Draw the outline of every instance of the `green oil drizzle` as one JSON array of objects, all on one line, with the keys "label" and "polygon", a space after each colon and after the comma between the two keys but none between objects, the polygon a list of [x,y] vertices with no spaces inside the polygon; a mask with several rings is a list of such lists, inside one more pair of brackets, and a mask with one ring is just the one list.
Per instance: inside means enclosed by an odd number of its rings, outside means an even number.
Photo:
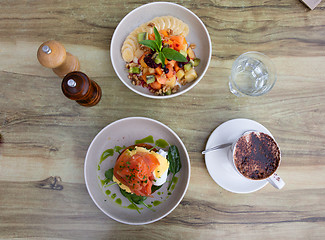
[{"label": "green oil drizzle", "polygon": [[115,193],[110,196],[112,197],[110,198],[115,199],[117,195]]},{"label": "green oil drizzle", "polygon": [[133,210],[141,210],[144,209],[137,206],[133,205],[135,204],[131,204],[128,206],[124,206],[124,208],[127,208]]},{"label": "green oil drizzle", "polygon": [[107,190],[105,191],[106,195],[110,195],[111,193],[111,191],[109,190]]},{"label": "green oil drizzle", "polygon": [[147,205],[149,206],[147,207],[152,208],[152,205],[150,204]]},{"label": "green oil drizzle", "polygon": [[[174,190],[176,185],[178,181],[178,177],[174,177],[172,181],[171,190],[172,192]],[[169,195],[170,195],[170,194],[169,193]]]},{"label": "green oil drizzle", "polygon": [[173,182],[174,183],[176,184],[178,181],[178,177],[174,177]]},{"label": "green oil drizzle", "polygon": [[122,200],[119,198],[118,198],[114,201],[118,204],[121,205],[122,204]]},{"label": "green oil drizzle", "polygon": [[169,146],[169,143],[163,139],[159,139],[155,141],[155,145],[158,147],[163,148],[165,148]]},{"label": "green oil drizzle", "polygon": [[100,165],[98,163],[98,172],[100,169]]},{"label": "green oil drizzle", "polygon": [[161,192],[157,192],[158,196],[159,195],[163,194]]},{"label": "green oil drizzle", "polygon": [[171,195],[171,192],[168,192],[168,195]]},{"label": "green oil drizzle", "polygon": [[107,184],[107,183],[111,181],[108,179],[104,179],[106,180],[100,180],[101,182],[102,187],[103,186]]},{"label": "green oil drizzle", "polygon": [[114,149],[114,151],[120,153],[121,150],[127,148],[125,146],[121,147],[119,146],[115,146]]},{"label": "green oil drizzle", "polygon": [[118,183],[114,182],[112,183],[107,185],[107,187],[117,184]]},{"label": "green oil drizzle", "polygon": [[129,204],[131,205],[127,206],[128,209],[136,210],[137,209],[133,204]]},{"label": "green oil drizzle", "polygon": [[152,202],[153,206],[157,206],[162,203],[162,202],[155,200],[157,201]]},{"label": "green oil drizzle", "polygon": [[154,143],[153,135],[152,137],[151,135],[147,137],[139,140],[135,140],[135,144],[146,143]]},{"label": "green oil drizzle", "polygon": [[115,155],[114,154],[114,149],[108,149],[104,151],[101,156],[99,164],[101,164],[107,157]]}]

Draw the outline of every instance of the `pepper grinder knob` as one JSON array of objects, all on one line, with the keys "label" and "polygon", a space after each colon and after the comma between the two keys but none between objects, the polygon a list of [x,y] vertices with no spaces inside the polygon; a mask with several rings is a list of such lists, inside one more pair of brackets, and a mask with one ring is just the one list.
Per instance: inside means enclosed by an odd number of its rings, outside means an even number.
[{"label": "pepper grinder knob", "polygon": [[66,97],[72,100],[75,100],[79,105],[90,107],[96,105],[100,101],[102,93],[101,89],[97,83],[93,80],[89,79],[87,75],[83,73],[78,71],[74,71],[69,73],[63,78],[61,86],[63,92]]},{"label": "pepper grinder knob", "polygon": [[53,72],[57,74],[58,76],[62,78],[67,74],[70,72],[74,71],[78,71],[80,68],[80,64],[78,58],[67,52],[66,51],[66,50],[62,44],[56,41],[52,40],[45,42],[39,47],[37,54],[37,57],[41,65],[48,68],[52,68]]}]

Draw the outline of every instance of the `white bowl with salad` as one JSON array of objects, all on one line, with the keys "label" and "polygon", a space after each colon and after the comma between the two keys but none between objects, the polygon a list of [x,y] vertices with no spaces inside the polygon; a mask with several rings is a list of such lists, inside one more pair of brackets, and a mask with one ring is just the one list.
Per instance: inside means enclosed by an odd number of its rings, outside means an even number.
[{"label": "white bowl with salad", "polygon": [[87,189],[92,199],[100,210],[113,219],[119,222],[132,225],[139,225],[148,224],[159,220],[165,217],[169,214],[176,208],[183,198],[189,185],[190,175],[190,163],[189,156],[185,147],[181,140],[174,131],[165,125],[153,119],[141,117],[130,117],[113,122],[100,131],[89,146],[85,160],[84,173]]},{"label": "white bowl with salad", "polygon": [[208,32],[204,24],[193,12],[182,6],[174,3],[164,2],[154,2],[138,7],[125,16],[117,27],[112,37],[110,50],[111,60],[114,69],[120,80],[131,90],[145,97],[160,99],[178,96],[190,90],[202,79],[208,68],[210,62],[212,49],[210,37]]}]

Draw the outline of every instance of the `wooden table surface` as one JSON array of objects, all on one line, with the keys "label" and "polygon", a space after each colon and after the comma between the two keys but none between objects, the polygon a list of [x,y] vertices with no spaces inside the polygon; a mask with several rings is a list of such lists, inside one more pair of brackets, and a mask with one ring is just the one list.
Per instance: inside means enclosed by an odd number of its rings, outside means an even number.
[{"label": "wooden table surface", "polygon": [[[210,239],[325,239],[325,7],[325,1],[321,2],[315,10],[311,11],[298,0],[287,0],[261,1],[257,0],[223,1],[175,1],[194,12],[205,24],[210,34],[213,46],[211,63],[206,74],[199,84],[188,92],[178,97],[165,100],[153,100],[137,95],[124,86],[113,70],[109,56],[111,38],[115,28],[125,15],[148,1],[134,1],[102,0],[96,1],[76,0],[66,1],[50,0],[46,1],[0,0],[0,133],[2,137],[0,145],[0,239],[141,239]],[[166,124],[178,134],[188,149],[191,162],[191,178],[188,190],[180,205],[168,216],[153,224],[138,226],[131,226],[116,222],[105,215],[95,206],[86,189],[83,173],[85,155],[90,142],[101,129],[113,121],[130,116],[140,116],[152,118]],[[270,130],[280,145],[282,152],[282,163],[278,171],[287,184],[281,191],[269,185],[252,194],[237,194],[226,191],[213,181],[206,169],[204,157],[201,153],[211,132],[222,123],[233,118],[247,118],[259,122]],[[67,50],[80,59],[81,69],[101,86],[103,95],[99,105],[87,109],[64,97],[60,88],[61,80],[49,69],[43,67],[37,62],[36,53],[40,43],[53,38],[63,44]],[[235,58],[242,53],[251,50],[260,51],[272,57],[278,72],[278,80],[270,93],[256,98],[239,98],[228,92],[227,83],[231,66]],[[54,182],[59,188],[53,188]]]}]

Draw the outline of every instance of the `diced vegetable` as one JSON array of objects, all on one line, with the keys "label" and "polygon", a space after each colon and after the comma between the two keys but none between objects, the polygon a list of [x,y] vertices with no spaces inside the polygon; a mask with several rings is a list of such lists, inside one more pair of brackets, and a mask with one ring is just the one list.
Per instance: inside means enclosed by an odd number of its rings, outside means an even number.
[{"label": "diced vegetable", "polygon": [[155,76],[153,75],[147,75],[146,78],[146,83],[149,84],[154,82],[155,80]]},{"label": "diced vegetable", "polygon": [[201,60],[199,58],[195,58],[194,61],[194,67],[198,66],[199,65]]},{"label": "diced vegetable", "polygon": [[155,59],[158,57],[158,53],[156,51],[152,56],[152,57],[150,58]]},{"label": "diced vegetable", "polygon": [[184,79],[182,78],[186,75],[185,74],[184,70],[181,69],[177,71],[176,76],[178,80]]},{"label": "diced vegetable", "polygon": [[195,54],[191,47],[190,46],[187,50],[187,53],[190,59],[194,59],[195,58]]},{"label": "diced vegetable", "polygon": [[171,78],[174,74],[174,70],[172,65],[168,63],[166,66],[167,70],[168,68],[168,73],[166,73],[166,77],[169,78]]},{"label": "diced vegetable", "polygon": [[146,32],[140,32],[142,33],[138,33],[137,38],[138,42],[145,40],[148,40],[148,33]]},{"label": "diced vegetable", "polygon": [[176,63],[176,61],[175,60],[171,60],[167,62],[169,63],[167,64],[170,64],[173,68],[174,66]]},{"label": "diced vegetable", "polygon": [[154,74],[155,73],[155,69],[153,68],[149,68],[148,71],[150,74]]},{"label": "diced vegetable", "polygon": [[175,35],[177,36],[172,36],[171,35],[170,40],[173,41],[173,48],[178,51],[182,50],[183,48],[184,50],[184,44],[186,44],[186,41],[184,36],[180,35]]},{"label": "diced vegetable", "polygon": [[188,45],[187,44],[183,44],[183,49],[182,50],[186,52]]},{"label": "diced vegetable", "polygon": [[165,30],[161,30],[158,32],[164,36],[164,37],[168,37],[169,35],[167,31]]},{"label": "diced vegetable", "polygon": [[180,50],[179,52],[185,57],[187,57],[187,52],[184,50]]},{"label": "diced vegetable", "polygon": [[184,65],[184,69],[186,73],[187,72],[192,68],[192,64],[190,63],[188,63]]},{"label": "diced vegetable", "polygon": [[174,74],[174,76],[168,79],[167,79],[165,84],[171,87],[172,88],[175,86],[176,82],[176,77]]},{"label": "diced vegetable", "polygon": [[162,75],[163,73],[162,69],[160,68],[162,67],[158,67],[156,68],[155,69],[155,70],[158,75]]},{"label": "diced vegetable", "polygon": [[162,85],[157,81],[155,81],[149,85],[154,89],[157,90],[161,89]]},{"label": "diced vegetable", "polygon": [[161,84],[165,84],[167,80],[167,78],[163,75],[155,75],[157,81]]},{"label": "diced vegetable", "polygon": [[154,60],[155,63],[157,64],[161,64],[162,62],[160,58],[158,57],[157,56]]},{"label": "diced vegetable", "polygon": [[149,68],[147,67],[143,67],[142,72],[142,74],[147,74],[149,72]]},{"label": "diced vegetable", "polygon": [[144,60],[145,54],[144,54],[139,58],[138,62],[140,63],[141,67],[146,68],[148,68],[148,66],[145,62]]},{"label": "diced vegetable", "polygon": [[140,68],[138,67],[130,67],[129,69],[129,73],[133,73],[138,74],[140,73]]},{"label": "diced vegetable", "polygon": [[147,74],[142,74],[140,77],[142,80],[146,82],[148,80],[146,78]]},{"label": "diced vegetable", "polygon": [[197,78],[197,74],[194,68],[192,68],[187,72],[185,74],[185,78],[186,82],[189,82],[187,83],[191,82]]},{"label": "diced vegetable", "polygon": [[175,73],[176,72],[177,72],[181,69],[178,64],[177,61],[174,66]]},{"label": "diced vegetable", "polygon": [[172,91],[171,93],[171,89],[168,89],[165,93],[165,95],[171,95]]},{"label": "diced vegetable", "polygon": [[155,34],[153,33],[149,35],[148,36],[149,40],[155,40]]}]

